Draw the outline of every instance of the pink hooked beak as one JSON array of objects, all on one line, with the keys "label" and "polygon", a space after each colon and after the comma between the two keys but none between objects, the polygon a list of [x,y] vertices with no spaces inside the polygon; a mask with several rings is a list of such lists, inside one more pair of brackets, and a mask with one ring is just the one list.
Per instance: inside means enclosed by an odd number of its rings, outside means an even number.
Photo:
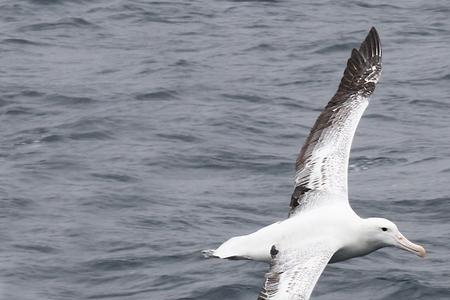
[{"label": "pink hooked beak", "polygon": [[426,253],[425,249],[421,246],[413,243],[408,240],[407,238],[400,234],[396,235],[395,239],[397,243],[397,247],[406,250],[415,254],[421,257],[425,257]]}]

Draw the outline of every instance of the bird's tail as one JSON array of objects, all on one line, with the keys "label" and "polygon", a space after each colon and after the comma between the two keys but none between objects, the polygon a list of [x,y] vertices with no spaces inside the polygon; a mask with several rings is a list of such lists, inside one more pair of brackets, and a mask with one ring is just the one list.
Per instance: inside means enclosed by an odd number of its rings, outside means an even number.
[{"label": "bird's tail", "polygon": [[218,256],[214,255],[215,249],[205,249],[207,250],[202,250],[201,252],[205,259],[206,258],[219,258]]},{"label": "bird's tail", "polygon": [[248,254],[251,243],[248,242],[248,236],[239,236],[231,238],[225,242],[216,249],[203,250],[202,253],[205,258],[217,258],[234,260],[249,259]]}]

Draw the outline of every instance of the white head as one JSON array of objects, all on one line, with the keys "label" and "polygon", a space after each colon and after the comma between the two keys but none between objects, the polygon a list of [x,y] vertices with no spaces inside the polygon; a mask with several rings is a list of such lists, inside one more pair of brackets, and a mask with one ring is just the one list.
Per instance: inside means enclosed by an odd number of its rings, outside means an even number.
[{"label": "white head", "polygon": [[411,242],[405,237],[400,233],[396,225],[392,222],[386,219],[380,218],[369,218],[364,220],[364,224],[366,237],[368,243],[373,247],[377,249],[379,248],[393,246],[413,253],[421,257],[424,257],[426,253],[425,249],[421,246]]}]

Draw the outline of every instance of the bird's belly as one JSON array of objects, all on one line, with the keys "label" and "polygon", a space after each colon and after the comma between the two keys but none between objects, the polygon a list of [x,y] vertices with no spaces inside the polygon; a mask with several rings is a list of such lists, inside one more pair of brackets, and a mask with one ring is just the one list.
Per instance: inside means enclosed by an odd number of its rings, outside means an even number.
[{"label": "bird's belly", "polygon": [[361,248],[345,247],[340,249],[332,256],[332,257],[329,262],[330,263],[334,263],[344,261],[353,258],[366,255],[376,250],[377,249],[375,249],[368,251],[367,248]]}]

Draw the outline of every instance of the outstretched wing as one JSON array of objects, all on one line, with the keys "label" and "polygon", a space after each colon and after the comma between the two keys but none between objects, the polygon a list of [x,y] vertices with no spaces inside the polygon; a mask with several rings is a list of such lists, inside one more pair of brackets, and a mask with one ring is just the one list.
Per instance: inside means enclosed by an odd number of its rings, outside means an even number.
[{"label": "outstretched wing", "polygon": [[312,244],[305,248],[297,249],[278,250],[274,245],[271,251],[272,259],[270,271],[265,276],[265,282],[257,300],[308,300],[321,274],[336,250],[332,244],[320,243]]},{"label": "outstretched wing", "polygon": [[376,29],[372,28],[359,49],[353,49],[338,90],[317,119],[301,150],[296,162],[295,190],[291,198],[291,205],[290,216],[308,207],[320,205],[325,201],[347,201],[347,176],[348,162],[352,140],[359,121],[368,104],[369,97],[373,92],[381,74],[381,58],[382,54],[380,41]]}]

